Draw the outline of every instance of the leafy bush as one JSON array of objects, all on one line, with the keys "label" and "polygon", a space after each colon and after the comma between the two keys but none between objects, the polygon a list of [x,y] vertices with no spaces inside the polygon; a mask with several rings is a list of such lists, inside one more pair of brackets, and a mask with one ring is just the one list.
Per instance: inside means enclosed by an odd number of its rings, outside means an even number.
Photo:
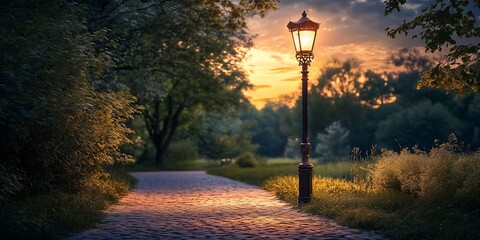
[{"label": "leafy bush", "polygon": [[239,167],[244,168],[253,168],[257,166],[258,164],[258,163],[253,153],[249,152],[247,152],[238,157],[238,158],[236,161],[236,163]]},{"label": "leafy bush", "polygon": [[451,202],[470,208],[476,208],[480,207],[480,151],[472,154],[458,153],[456,150],[455,136],[451,136],[449,142],[438,146],[431,149],[430,153],[426,153],[415,149],[412,151],[405,149],[401,152],[397,153],[390,151],[384,151],[377,161],[372,167],[370,175],[374,187],[378,189],[399,191],[406,194],[416,196],[427,199]]},{"label": "leafy bush", "polygon": [[399,154],[392,151],[383,151],[381,158],[375,165],[375,170],[373,171],[371,176],[375,187],[382,189],[388,189],[405,192],[409,194],[416,195],[420,192],[420,177],[421,171],[425,162],[422,158],[425,157],[422,153],[410,154],[409,149],[405,149]]},{"label": "leafy bush", "polygon": [[167,152],[167,162],[189,162],[193,161],[198,158],[198,154],[197,147],[194,141],[189,139],[182,139],[184,140],[179,140],[172,143],[169,148]]},{"label": "leafy bush", "polygon": [[119,146],[130,143],[128,136],[132,131],[126,126],[126,122],[131,119],[135,109],[131,106],[135,100],[128,92],[117,92],[101,89],[102,75],[112,64],[111,55],[96,48],[96,43],[105,38],[105,31],[89,32],[82,17],[86,10],[82,5],[67,1],[15,1],[0,3],[1,28],[0,33],[0,94],[2,98],[0,102],[0,149],[1,155],[0,170],[1,178],[0,199],[5,199],[21,193],[29,194],[39,194],[51,191],[77,192],[96,182],[87,181],[104,173],[104,167],[119,162],[130,162],[134,160],[119,150]]},{"label": "leafy bush", "polygon": [[8,202],[4,202],[0,204],[0,235],[4,239],[56,239],[67,233],[79,231],[93,227],[102,217],[102,211],[110,205],[118,201],[119,198],[124,195],[135,185],[137,180],[123,171],[116,170],[107,174],[92,176],[89,187],[77,193],[68,193],[57,191],[53,191],[44,194],[40,194],[19,200]]}]

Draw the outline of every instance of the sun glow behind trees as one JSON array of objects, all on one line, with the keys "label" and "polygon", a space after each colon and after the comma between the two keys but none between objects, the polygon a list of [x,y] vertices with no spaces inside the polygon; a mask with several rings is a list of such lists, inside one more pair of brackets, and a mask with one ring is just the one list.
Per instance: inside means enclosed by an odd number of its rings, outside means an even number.
[{"label": "sun glow behind trees", "polygon": [[[390,39],[385,33],[383,29],[393,22],[383,16],[384,6],[380,3],[367,9],[373,3],[369,1],[356,1],[343,8],[338,7],[330,11],[326,8],[339,4],[334,2],[316,3],[310,3],[282,1],[277,11],[269,13],[264,19],[256,17],[248,20],[249,31],[257,36],[254,40],[254,47],[248,52],[243,64],[251,83],[258,86],[246,93],[250,98],[251,102],[258,108],[262,108],[267,101],[282,101],[282,95],[299,95],[301,82],[291,35],[285,27],[289,20],[298,18],[298,14],[304,10],[321,25],[317,33],[314,52],[315,58],[310,67],[309,83],[313,85],[321,73],[321,69],[332,59],[344,60],[354,58],[360,60],[360,67],[364,70],[371,70],[380,73],[400,70],[387,63],[389,57],[401,48],[408,47],[419,47],[423,46],[421,42],[406,38]],[[375,15],[379,17],[376,21],[371,20]],[[324,7],[312,6],[314,5],[321,5]],[[419,6],[410,6],[415,9]],[[423,48],[419,52],[424,53]]]},{"label": "sun glow behind trees", "polygon": [[[247,58],[243,61],[243,66],[251,83],[255,86],[253,89],[245,92],[255,106],[260,109],[268,102],[284,102],[288,97],[292,95],[296,96],[300,94],[301,80],[299,76],[298,62],[295,60],[294,51],[284,52],[271,51],[257,48],[251,48],[247,54]],[[315,58],[309,70],[309,83],[314,84],[327,66],[331,66],[332,62],[332,58],[336,57],[341,60],[345,60],[351,58],[355,58],[359,59],[359,67],[364,70],[373,70],[380,73],[387,71],[398,71],[403,69],[387,64],[387,60],[394,52],[390,50],[385,46],[379,46],[375,49],[373,45],[367,44],[348,45],[324,48],[320,46],[316,46],[319,50],[314,50]],[[365,79],[362,75],[360,80]]]}]

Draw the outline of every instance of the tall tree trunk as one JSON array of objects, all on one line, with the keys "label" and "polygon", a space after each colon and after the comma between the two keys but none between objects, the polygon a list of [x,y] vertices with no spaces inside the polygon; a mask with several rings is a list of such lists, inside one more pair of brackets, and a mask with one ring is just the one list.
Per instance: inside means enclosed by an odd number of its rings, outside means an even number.
[{"label": "tall tree trunk", "polygon": [[155,164],[159,166],[164,165],[165,163],[166,151],[168,148],[169,147],[165,148],[163,145],[159,144],[160,145],[155,144],[156,148]]},{"label": "tall tree trunk", "polygon": [[153,109],[153,112],[149,112],[146,108],[144,111],[144,117],[147,128],[151,138],[156,148],[155,165],[164,165],[166,161],[166,154],[170,145],[172,139],[179,125],[179,118],[185,107],[181,105],[174,107],[173,102],[173,98],[169,95],[166,102],[167,106],[167,110],[164,117],[160,119],[160,102],[156,102]]}]

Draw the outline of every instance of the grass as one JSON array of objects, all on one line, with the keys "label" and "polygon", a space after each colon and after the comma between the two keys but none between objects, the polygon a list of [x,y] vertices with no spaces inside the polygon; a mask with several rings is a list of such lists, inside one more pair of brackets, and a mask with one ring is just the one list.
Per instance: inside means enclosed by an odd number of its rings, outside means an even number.
[{"label": "grass", "polygon": [[[390,239],[480,239],[480,208],[476,205],[472,205],[466,208],[456,205],[450,201],[444,201],[449,197],[439,198],[428,198],[383,188],[375,188],[365,177],[365,173],[359,172],[360,165],[347,162],[323,164],[316,164],[314,171],[312,203],[302,206],[297,206],[298,189],[297,170],[296,165],[279,165],[289,160],[273,160],[270,165],[253,168],[242,169],[235,166],[208,169],[208,173],[222,176],[260,186],[265,189],[274,193],[281,199],[306,212],[330,218],[343,225],[350,227],[377,231]],[[478,164],[467,169],[470,172],[478,172]],[[441,179],[450,179],[454,177],[440,177]],[[400,168],[401,172],[405,172],[405,168]]]},{"label": "grass", "polygon": [[146,171],[172,171],[179,170],[186,171],[203,170],[214,165],[218,165],[220,164],[212,160],[201,159],[197,159],[193,161],[188,161],[170,162],[164,165],[160,166],[153,163],[139,163],[128,165],[120,167],[125,171],[129,172]]},{"label": "grass", "polygon": [[102,211],[112,204],[118,201],[119,198],[127,193],[135,184],[136,180],[127,173],[123,171],[113,171],[110,176],[102,181],[98,188],[91,190],[78,193],[67,193],[55,191],[50,193],[22,198],[12,202],[4,203],[0,204],[0,235],[4,239],[55,239],[64,237],[68,233],[76,232],[93,227],[102,219]]},{"label": "grass", "polygon": [[[450,206],[392,191],[376,191],[361,184],[339,179],[313,177],[313,183],[314,187],[312,200],[311,204],[300,207],[304,211],[333,219],[340,224],[351,227],[378,231],[390,239],[480,239],[480,214],[478,210],[473,212],[456,209]],[[263,186],[266,190],[274,192],[279,198],[293,205],[297,204],[298,184],[296,177],[290,176],[280,176],[266,181]]]},{"label": "grass", "polygon": [[294,165],[299,163],[299,160],[290,158],[270,158],[266,160],[266,164],[269,165]]},{"label": "grass", "polygon": [[[269,165],[270,158],[267,162],[267,165],[263,165],[253,168],[241,168],[235,165],[210,168],[206,171],[210,174],[222,176],[260,186],[267,180],[277,176],[288,175],[298,175],[298,169],[296,164],[282,165],[275,164]],[[314,175],[326,176],[334,178],[351,178],[350,169],[352,162],[337,162],[333,163],[328,163],[314,166]],[[298,163],[298,161],[292,160],[293,162]]]},{"label": "grass", "polygon": [[[273,159],[273,165],[268,158],[267,165],[263,165],[253,168],[243,168],[233,165],[231,166],[215,167],[207,169],[207,173],[233,179],[255,185],[260,186],[267,180],[278,176],[291,175],[297,175],[298,173],[297,160],[290,160],[295,164],[283,164],[287,159],[281,159],[282,163],[280,166],[277,159]],[[336,162],[332,163],[322,164],[315,166],[314,175],[325,176],[335,178],[351,178],[350,169],[352,162]]]}]

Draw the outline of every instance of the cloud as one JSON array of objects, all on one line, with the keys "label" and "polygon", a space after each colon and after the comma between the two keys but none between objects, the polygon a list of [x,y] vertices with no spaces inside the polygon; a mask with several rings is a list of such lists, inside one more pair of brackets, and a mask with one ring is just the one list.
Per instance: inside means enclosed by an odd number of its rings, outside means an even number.
[{"label": "cloud", "polygon": [[273,86],[269,85],[254,85],[255,90],[256,89],[266,88],[270,88]]},{"label": "cloud", "polygon": [[265,98],[257,99],[253,99],[253,101],[258,102],[266,103],[267,102],[271,102],[279,100],[279,98],[277,97],[273,97],[275,98]]},{"label": "cloud", "polygon": [[288,82],[295,81],[300,81],[300,77],[290,77],[292,78],[287,78],[280,81]]},{"label": "cloud", "polygon": [[273,73],[284,73],[294,71],[298,71],[298,67],[294,66],[296,67],[278,67],[270,69],[270,72]]},{"label": "cloud", "polygon": [[422,46],[423,42],[417,39],[413,40],[409,37],[400,36],[393,40],[388,37],[385,32],[385,28],[398,26],[405,19],[411,19],[432,0],[428,1],[422,0],[410,0],[408,5],[399,12],[395,12],[387,16],[384,16],[384,5],[381,0],[282,0],[279,5],[279,10],[268,14],[266,18],[256,18],[251,20],[249,26],[253,33],[257,33],[259,42],[255,40],[257,48],[264,49],[270,49],[274,48],[278,51],[282,52],[293,51],[293,46],[291,42],[291,37],[286,26],[289,21],[295,21],[299,19],[303,10],[307,11],[308,17],[317,22],[321,23],[316,42],[316,46],[335,46],[355,43],[368,42],[384,42],[392,46],[401,47],[411,47]]},{"label": "cloud", "polygon": [[277,61],[284,62],[284,58],[281,56],[277,54],[271,54],[271,58]]}]

